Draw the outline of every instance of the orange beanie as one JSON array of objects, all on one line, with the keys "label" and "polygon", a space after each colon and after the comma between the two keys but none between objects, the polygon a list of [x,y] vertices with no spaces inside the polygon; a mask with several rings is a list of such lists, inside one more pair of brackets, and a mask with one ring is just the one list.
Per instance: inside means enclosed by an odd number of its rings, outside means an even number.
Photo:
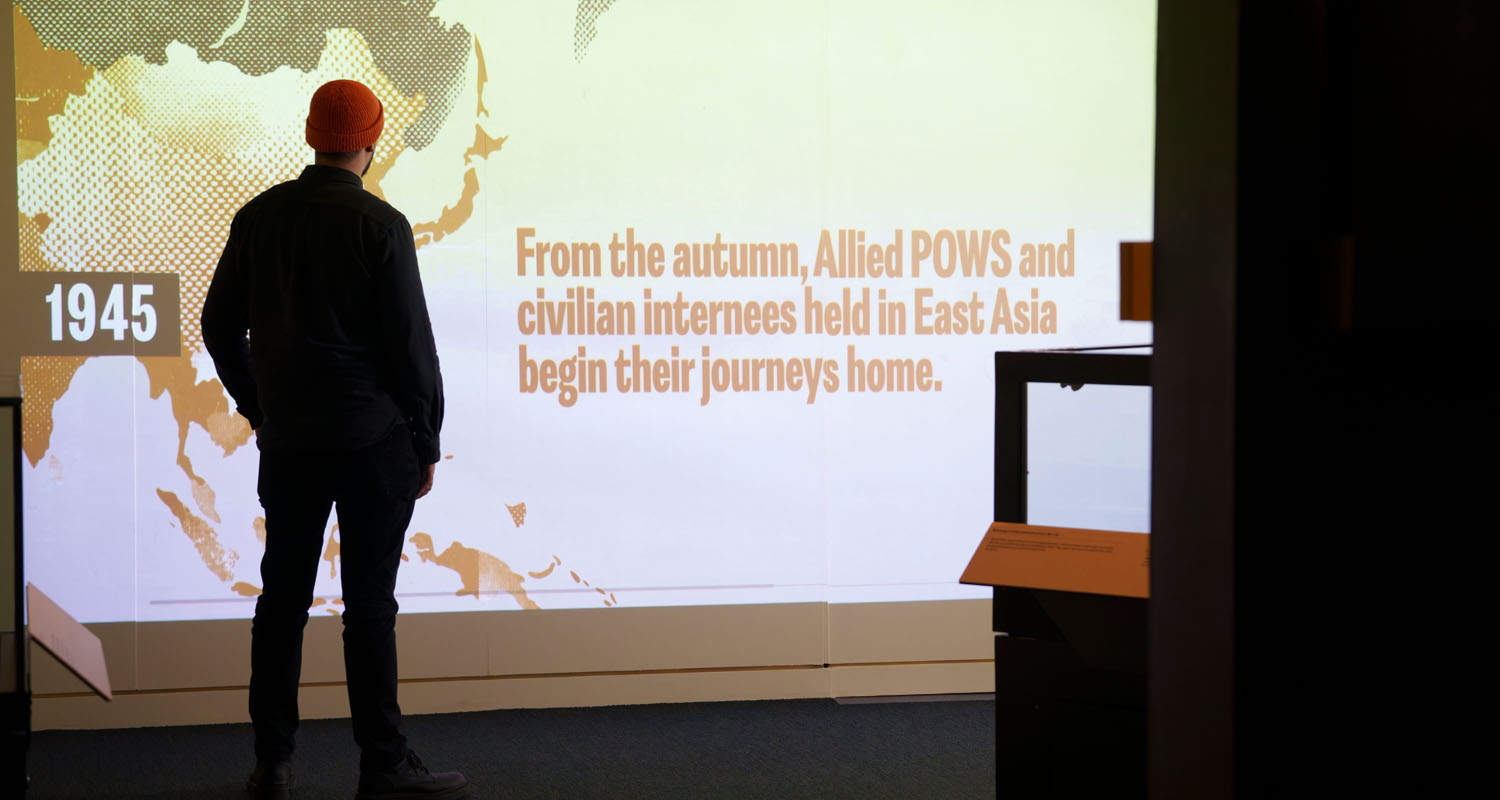
[{"label": "orange beanie", "polygon": [[337,153],[357,151],[374,144],[383,129],[383,105],[370,89],[361,83],[351,80],[332,80],[319,87],[312,97],[306,125],[306,139],[316,152]]}]

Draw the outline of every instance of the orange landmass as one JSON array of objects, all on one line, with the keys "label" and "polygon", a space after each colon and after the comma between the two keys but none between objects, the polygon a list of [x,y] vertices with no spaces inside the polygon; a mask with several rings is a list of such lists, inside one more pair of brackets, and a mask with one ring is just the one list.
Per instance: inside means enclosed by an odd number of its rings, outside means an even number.
[{"label": "orange landmass", "polygon": [[193,543],[202,561],[215,576],[226,582],[230,581],[234,578],[233,568],[238,560],[238,555],[234,550],[226,548],[221,544],[213,527],[206,521],[192,514],[174,493],[157,488],[157,495],[178,520],[180,527]]},{"label": "orange landmass", "polygon": [[93,68],[83,64],[74,53],[44,46],[20,5],[13,6],[17,153],[17,166],[43,151],[51,141],[51,130],[48,118],[61,113],[69,96],[84,94],[86,85],[95,73]]},{"label": "orange landmass", "polygon": [[475,124],[475,142],[465,151],[465,163],[469,164],[474,157],[486,158],[492,153],[500,150],[508,137],[490,137],[479,124]]},{"label": "orange landmass", "polygon": [[514,505],[505,504],[516,527],[521,527],[524,523],[526,512],[526,504],[524,502]]},{"label": "orange landmass", "polygon": [[437,221],[420,223],[413,226],[416,247],[421,247],[440,240],[446,236],[457,231],[472,215],[474,208],[474,199],[480,189],[476,169],[470,167],[464,175],[464,189],[458,201],[451,207],[445,206]]},{"label": "orange landmass", "polygon": [[[50,439],[54,428],[53,407],[69,387],[73,378],[86,359],[82,356],[22,356],[21,360],[21,383],[23,388],[22,447],[29,462],[34,468],[50,447]],[[42,212],[34,216],[18,214],[19,254],[20,271],[57,271],[57,267],[46,260],[41,251],[42,233],[51,225],[52,219]]]},{"label": "orange landmass", "polygon": [[34,216],[18,213],[18,235],[19,267],[20,271],[53,271],[57,269],[46,260],[41,251],[42,235],[51,224],[51,218],[44,213],[39,213]]},{"label": "orange landmass", "polygon": [[183,451],[189,426],[196,421],[227,456],[249,441],[253,433],[247,421],[230,407],[228,398],[220,381],[216,377],[199,382],[190,354],[177,356],[142,357],[138,359],[146,370],[149,380],[149,397],[157,400],[165,390],[171,397],[173,415],[178,424],[179,444],[179,465],[185,458]]},{"label": "orange landmass", "polygon": [[416,547],[422,562],[432,562],[457,572],[461,581],[461,587],[455,595],[470,595],[478,599],[482,593],[504,592],[511,595],[523,608],[534,609],[540,608],[527,594],[523,587],[524,577],[511,570],[505,562],[488,553],[464,546],[456,540],[440,554],[436,554],[430,534],[418,532],[410,540]]},{"label": "orange landmass", "polygon": [[200,511],[215,523],[223,522],[216,509],[216,494],[206,481],[190,475],[194,479],[190,487],[193,498]]},{"label": "orange landmass", "polygon": [[197,422],[224,452],[226,456],[248,441],[252,432],[247,422],[230,408],[222,385],[216,378],[199,382],[189,354],[171,357],[142,357],[138,359],[146,369],[149,380],[149,396],[156,400],[166,391],[170,396],[172,412],[178,427],[177,464],[191,480],[194,501],[202,512],[217,522],[219,518],[215,506],[215,493],[205,480],[194,472],[192,464],[185,451],[190,424]]},{"label": "orange landmass", "polygon": [[21,361],[21,382],[23,389],[22,428],[22,448],[31,466],[35,467],[49,448],[54,425],[52,411],[56,402],[67,390],[73,378],[86,359],[82,356],[22,356]]},{"label": "orange landmass", "polygon": [[[433,243],[455,232],[473,215],[474,199],[480,188],[476,171],[472,167],[464,174],[464,188],[458,201],[451,207],[446,205],[436,221],[418,223],[412,227],[417,247]],[[474,143],[464,152],[465,164],[470,164],[474,158],[487,158],[491,153],[499,151],[508,137],[491,137],[476,122]],[[476,114],[489,115],[483,103],[483,89],[488,80],[487,71],[479,43],[476,37],[478,104]]]},{"label": "orange landmass", "polygon": [[477,62],[477,74],[478,96],[476,116],[488,116],[488,111],[484,104],[483,97],[484,87],[488,80],[485,62],[480,43],[476,36],[474,43]]},{"label": "orange landmass", "polygon": [[338,532],[338,525],[334,524],[328,537],[328,541],[322,559],[328,561],[330,565],[329,578],[337,577],[337,565],[336,561],[340,556],[340,545],[337,534]]},{"label": "orange landmass", "polygon": [[254,597],[259,596],[262,592],[261,588],[245,582],[237,582],[231,587],[233,591],[242,596],[249,597]]}]

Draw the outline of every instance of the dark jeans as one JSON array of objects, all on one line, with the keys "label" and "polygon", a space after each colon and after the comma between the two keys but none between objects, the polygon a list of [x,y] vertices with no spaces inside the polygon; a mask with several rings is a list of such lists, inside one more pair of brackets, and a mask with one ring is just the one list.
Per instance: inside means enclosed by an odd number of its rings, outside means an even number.
[{"label": "dark jeans", "polygon": [[263,590],[257,602],[253,625],[249,706],[258,760],[270,762],[290,759],[298,720],[297,695],[301,663],[303,629],[307,621],[330,508],[337,508],[344,610],[342,615],[346,677],[354,737],[361,750],[361,770],[383,770],[405,757],[406,741],[399,730],[400,713],[397,701],[397,660],[394,625],[397,608],[394,592],[401,551],[422,476],[407,426],[399,425],[380,442],[357,451],[338,453],[261,452],[258,490],[266,518],[266,549],[261,564]]}]

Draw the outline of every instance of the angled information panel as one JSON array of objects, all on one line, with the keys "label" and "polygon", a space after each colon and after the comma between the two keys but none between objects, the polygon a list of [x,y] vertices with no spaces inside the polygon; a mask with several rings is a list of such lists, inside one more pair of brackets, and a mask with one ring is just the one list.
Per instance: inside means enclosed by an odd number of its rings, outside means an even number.
[{"label": "angled information panel", "polygon": [[106,701],[113,699],[101,642],[96,636],[33,585],[27,583],[28,631],[32,639],[87,684]]},{"label": "angled information panel", "polygon": [[996,522],[988,530],[962,576],[961,582],[968,584],[1056,590],[1129,597],[1147,598],[1149,590],[1149,534],[1041,526]]}]

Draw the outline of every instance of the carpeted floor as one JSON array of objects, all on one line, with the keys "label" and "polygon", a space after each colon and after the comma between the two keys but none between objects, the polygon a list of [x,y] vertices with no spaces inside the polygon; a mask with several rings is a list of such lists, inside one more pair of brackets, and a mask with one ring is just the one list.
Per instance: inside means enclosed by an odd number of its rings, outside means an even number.
[{"label": "carpeted floor", "polygon": [[[470,778],[472,798],[744,798],[861,798],[981,798],[995,795],[995,706],[992,700],[925,702],[838,703],[829,699],[504,711],[406,717],[404,727],[411,745],[434,770],[460,770]],[[243,798],[243,781],[254,765],[248,724],[97,731],[51,731],[34,734],[28,762],[31,800],[59,798]],[[357,778],[357,752],[346,720],[309,720],[299,731],[295,799],[353,798]]]}]

